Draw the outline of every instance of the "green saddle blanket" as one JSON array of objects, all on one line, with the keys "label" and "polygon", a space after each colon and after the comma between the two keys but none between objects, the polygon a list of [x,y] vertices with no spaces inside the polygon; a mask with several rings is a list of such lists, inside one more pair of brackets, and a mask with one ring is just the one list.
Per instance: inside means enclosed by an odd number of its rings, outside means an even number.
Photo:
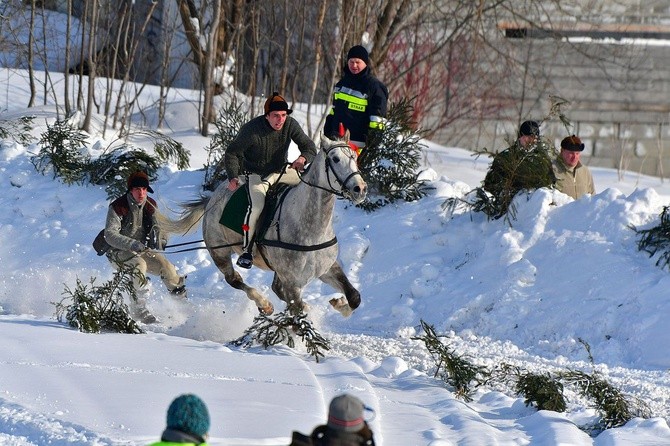
[{"label": "green saddle blanket", "polygon": [[[243,183],[233,194],[224,208],[219,223],[233,230],[241,235],[244,235],[244,219],[249,206],[248,189],[248,185]],[[290,186],[284,184],[280,184],[272,187],[266,198],[266,203],[257,225],[257,234],[264,235],[271,222],[275,211],[283,199]]]},{"label": "green saddle blanket", "polygon": [[245,184],[235,191],[224,208],[219,223],[229,228],[242,235],[243,235],[243,228],[244,220],[249,204],[247,189],[247,185]]}]

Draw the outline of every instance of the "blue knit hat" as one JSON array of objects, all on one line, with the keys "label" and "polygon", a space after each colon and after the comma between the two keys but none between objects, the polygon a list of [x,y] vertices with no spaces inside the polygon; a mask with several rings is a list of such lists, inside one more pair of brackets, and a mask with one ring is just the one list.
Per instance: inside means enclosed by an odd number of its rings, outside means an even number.
[{"label": "blue knit hat", "polygon": [[198,397],[192,394],[184,394],[173,400],[168,409],[167,414],[167,428],[203,437],[209,432],[210,424],[210,417],[205,403]]}]

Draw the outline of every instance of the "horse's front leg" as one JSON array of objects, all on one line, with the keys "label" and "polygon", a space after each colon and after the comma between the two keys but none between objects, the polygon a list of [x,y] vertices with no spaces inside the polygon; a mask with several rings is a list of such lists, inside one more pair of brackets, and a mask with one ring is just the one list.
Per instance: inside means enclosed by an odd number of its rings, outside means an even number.
[{"label": "horse's front leg", "polygon": [[339,263],[336,260],[326,273],[319,277],[323,282],[344,293],[346,297],[341,297],[338,299],[333,298],[328,302],[345,317],[350,316],[355,309],[359,307],[361,300],[359,291],[354,287],[346,276]]},{"label": "horse's front leg", "polygon": [[279,298],[286,303],[288,309],[291,314],[296,315],[307,311],[308,307],[303,301],[301,296],[303,288],[280,279],[279,275],[275,272],[272,285],[272,289]]},{"label": "horse's front leg", "polygon": [[224,252],[220,250],[210,250],[210,254],[215,264],[223,274],[226,281],[229,285],[236,289],[243,290],[249,299],[254,301],[260,312],[265,315],[271,315],[274,311],[272,303],[264,296],[254,288],[247,285],[239,273],[232,267],[231,250],[223,250]]}]

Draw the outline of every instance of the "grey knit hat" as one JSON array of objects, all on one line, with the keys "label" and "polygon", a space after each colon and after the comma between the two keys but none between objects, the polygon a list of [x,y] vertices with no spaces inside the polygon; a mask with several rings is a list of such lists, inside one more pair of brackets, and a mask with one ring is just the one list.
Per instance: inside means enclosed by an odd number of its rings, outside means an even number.
[{"label": "grey knit hat", "polygon": [[334,398],[330,404],[327,425],[331,428],[335,430],[347,432],[358,432],[364,427],[365,423],[363,413],[365,406],[358,398],[347,394],[343,394]]}]

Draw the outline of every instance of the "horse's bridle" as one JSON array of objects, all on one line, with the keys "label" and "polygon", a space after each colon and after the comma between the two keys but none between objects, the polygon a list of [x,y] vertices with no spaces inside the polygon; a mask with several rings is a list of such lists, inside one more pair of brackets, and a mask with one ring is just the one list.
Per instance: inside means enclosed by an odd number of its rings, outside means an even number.
[{"label": "horse's bridle", "polygon": [[[333,149],[345,147],[351,150],[352,153],[351,158],[355,160],[353,151],[346,142],[339,142],[325,150],[325,162],[326,176],[329,188],[323,187],[317,184],[309,183],[303,179],[302,175],[300,175],[300,180],[307,185],[321,189],[341,197],[350,198],[350,194],[346,186],[353,177],[357,175],[363,177],[359,171],[353,172],[343,179],[336,172],[328,155]],[[339,186],[339,190],[334,186],[331,177],[331,173]]]}]

